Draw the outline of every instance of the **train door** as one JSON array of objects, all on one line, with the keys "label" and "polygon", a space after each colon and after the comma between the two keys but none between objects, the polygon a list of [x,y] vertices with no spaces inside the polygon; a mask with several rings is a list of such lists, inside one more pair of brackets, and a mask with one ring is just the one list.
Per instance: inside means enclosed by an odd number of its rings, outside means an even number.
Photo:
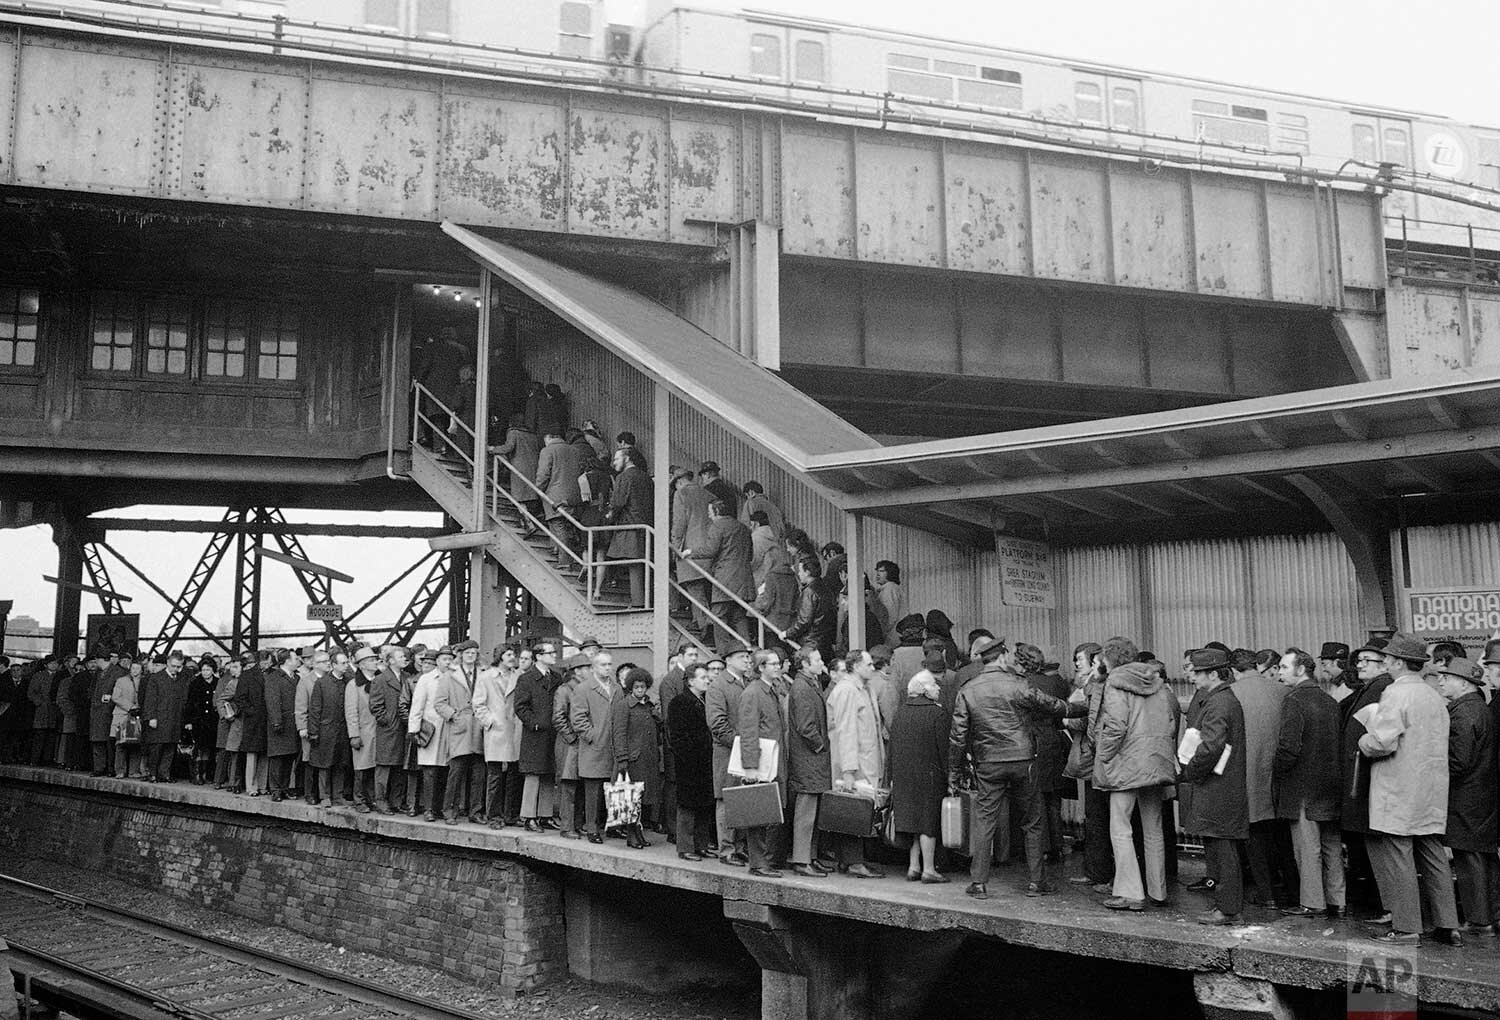
[{"label": "train door", "polygon": [[794,28],[788,28],[789,78],[795,83],[813,85],[827,85],[830,77],[830,50],[828,33]]},{"label": "train door", "polygon": [[1074,114],[1081,123],[1107,127],[1118,132],[1138,132],[1143,130],[1142,93],[1141,81],[1135,78],[1079,72],[1074,72]]},{"label": "train door", "polygon": [[1351,120],[1351,158],[1367,164],[1389,163],[1409,169],[1413,166],[1411,146],[1412,133],[1410,120],[1356,114]]}]

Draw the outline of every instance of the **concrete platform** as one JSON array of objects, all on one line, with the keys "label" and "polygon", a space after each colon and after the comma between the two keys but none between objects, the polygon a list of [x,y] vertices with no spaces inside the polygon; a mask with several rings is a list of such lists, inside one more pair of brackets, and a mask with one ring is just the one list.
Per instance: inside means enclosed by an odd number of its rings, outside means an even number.
[{"label": "concrete platform", "polygon": [[[1192,918],[1208,901],[1175,885],[1170,909],[1120,914],[1103,908],[1097,896],[1065,883],[1064,869],[1048,869],[1061,888],[1057,895],[1028,900],[1021,892],[1025,871],[1015,867],[997,869],[990,885],[992,900],[977,903],[963,894],[967,876],[955,873],[950,885],[932,886],[906,882],[901,871],[879,882],[844,877],[761,879],[714,861],[683,862],[665,840],[635,852],[613,839],[600,846],[512,828],[496,831],[466,823],[452,826],[399,816],[363,815],[348,809],[323,810],[295,800],[276,804],[266,798],[231,794],[185,783],[151,784],[28,767],[0,766],[0,784],[36,784],[108,793],[151,802],[313,824],[390,839],[514,855],[581,872],[699,892],[722,898],[731,918],[759,908],[818,915],[919,932],[959,932],[1066,954],[1150,965],[1200,974],[1228,974],[1290,988],[1329,990],[1348,987],[1369,959],[1384,960],[1386,950],[1363,937],[1367,928],[1358,922],[1282,918],[1269,912],[1249,911],[1250,924],[1227,929],[1198,926]],[[1412,989],[1421,1001],[1500,1014],[1500,940],[1474,940],[1462,950],[1424,944],[1400,955],[1414,970]]]}]

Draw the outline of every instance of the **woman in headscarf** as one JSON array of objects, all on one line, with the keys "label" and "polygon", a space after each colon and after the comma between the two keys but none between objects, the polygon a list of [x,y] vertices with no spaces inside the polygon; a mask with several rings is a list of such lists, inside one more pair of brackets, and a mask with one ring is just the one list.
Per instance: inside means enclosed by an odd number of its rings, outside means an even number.
[{"label": "woman in headscarf", "polygon": [[892,807],[896,830],[911,839],[907,880],[936,884],[950,881],[937,871],[935,859],[937,839],[941,832],[941,804],[947,788],[948,719],[942,706],[940,688],[930,671],[922,670],[910,679],[902,709],[896,715],[891,732]]},{"label": "woman in headscarf", "polygon": [[193,749],[193,754],[190,766],[190,779],[196,785],[203,785],[210,781],[218,729],[218,717],[214,707],[214,695],[218,680],[218,668],[212,656],[204,655],[194,676],[189,680],[184,718]]},{"label": "woman in headscarf", "polygon": [[[647,670],[632,667],[626,675],[624,685],[627,694],[613,701],[612,741],[616,772],[626,774],[631,781],[644,783],[641,803],[642,823],[649,817],[655,823],[661,793],[660,744],[660,726],[656,708],[647,695],[653,679]],[[644,835],[641,822],[627,829],[627,846],[641,848],[649,844]]]},{"label": "woman in headscarf", "polygon": [[932,609],[925,616],[926,636],[944,641],[947,649],[946,654],[947,669],[956,670],[962,663],[959,650],[952,636],[953,623],[940,609]]}]

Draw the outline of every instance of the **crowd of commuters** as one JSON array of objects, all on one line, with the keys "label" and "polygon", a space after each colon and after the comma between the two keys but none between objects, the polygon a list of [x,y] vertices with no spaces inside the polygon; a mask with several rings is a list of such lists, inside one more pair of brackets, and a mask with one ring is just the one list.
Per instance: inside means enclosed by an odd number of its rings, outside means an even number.
[{"label": "crowd of commuters", "polygon": [[[906,849],[909,881],[944,884],[941,809],[945,795],[971,797],[968,895],[985,900],[993,862],[1025,859],[1027,896],[1053,892],[1046,870],[1064,853],[1060,801],[1081,788],[1084,812],[1083,873],[1069,881],[1090,886],[1109,910],[1140,911],[1167,904],[1178,829],[1202,840],[1207,873],[1189,886],[1212,897],[1202,924],[1241,924],[1248,906],[1289,916],[1362,917],[1380,942],[1462,944],[1464,934],[1494,938],[1500,894],[1497,817],[1500,812],[1500,641],[1491,642],[1477,665],[1447,642],[1432,649],[1405,634],[1308,651],[1232,649],[1217,641],[1183,653],[1182,674],[1194,690],[1185,708],[1167,680],[1167,666],[1122,636],[1076,648],[1071,685],[1035,646],[975,630],[961,656],[946,631],[913,614],[900,621],[901,646],[846,650],[806,637],[791,650],[737,646],[722,657],[683,642],[659,680],[590,640],[502,647],[483,665],[478,645],[283,649],[230,658],[46,658],[19,671],[0,658],[0,758],[159,783],[181,778],[241,794],[460,824],[512,825],[598,843],[615,834],[636,849],[648,845],[647,828],[666,834],[684,860],[716,859],[760,876],[883,878],[866,838],[819,829],[821,796],[839,790],[888,805],[890,834]],[[774,740],[787,824],[738,830],[728,827],[724,799],[736,739],[747,771],[756,771],[761,739]],[[643,784],[641,824],[606,831],[603,786],[621,776]]]}]

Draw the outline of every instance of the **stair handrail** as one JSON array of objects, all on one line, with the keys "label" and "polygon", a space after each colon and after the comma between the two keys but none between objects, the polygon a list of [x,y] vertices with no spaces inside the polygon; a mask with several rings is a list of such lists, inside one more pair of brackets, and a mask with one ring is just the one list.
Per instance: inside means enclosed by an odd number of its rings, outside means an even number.
[{"label": "stair handrail", "polygon": [[[452,448],[459,458],[470,467],[471,471],[474,467],[473,446],[474,430],[457,414],[435,395],[422,383],[414,381],[412,385],[417,397],[412,422],[412,447],[419,447],[420,425],[425,421],[435,437],[439,435],[445,445]],[[423,396],[449,417],[449,427],[438,428],[436,422],[423,412]],[[455,425],[468,435],[470,441],[467,448],[450,437],[448,431]]]},{"label": "stair handrail", "polygon": [[[672,582],[672,587],[688,601],[699,608],[720,627],[732,634],[747,647],[766,647],[765,636],[768,631],[784,641],[784,632],[750,603],[739,597],[716,578],[686,557],[681,550],[674,547],[669,549],[673,557],[690,568],[695,575],[683,579],[681,569]],[[682,587],[683,580],[694,581],[700,579],[707,580],[714,587],[745,609],[747,616],[758,623],[759,645],[751,645],[747,640],[727,626],[710,608],[706,607]]]}]

